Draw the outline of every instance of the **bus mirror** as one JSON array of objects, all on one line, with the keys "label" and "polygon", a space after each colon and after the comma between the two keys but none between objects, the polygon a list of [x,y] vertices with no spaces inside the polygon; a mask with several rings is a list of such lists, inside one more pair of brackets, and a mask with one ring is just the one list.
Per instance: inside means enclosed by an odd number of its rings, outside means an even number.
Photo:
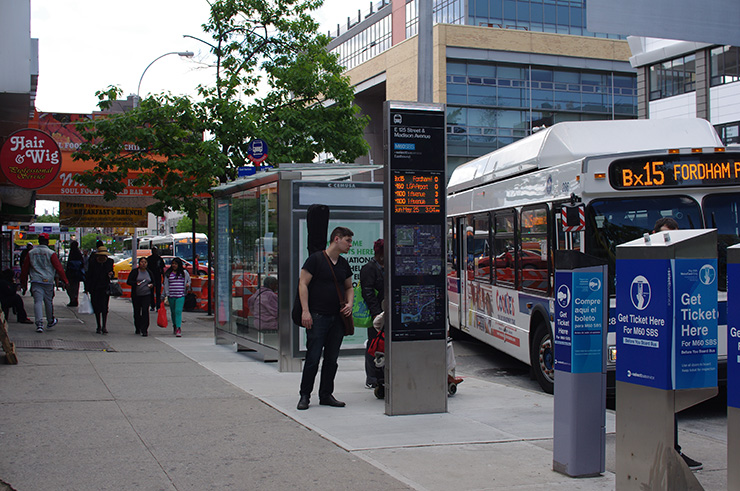
[{"label": "bus mirror", "polygon": [[582,202],[578,204],[563,204],[561,211],[561,218],[563,231],[568,232],[575,232],[582,231],[585,227],[585,206]]}]

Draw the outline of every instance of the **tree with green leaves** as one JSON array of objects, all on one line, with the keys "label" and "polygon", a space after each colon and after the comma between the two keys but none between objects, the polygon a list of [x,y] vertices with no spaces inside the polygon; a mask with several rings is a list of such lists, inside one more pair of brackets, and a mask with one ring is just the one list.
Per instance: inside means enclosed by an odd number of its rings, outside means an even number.
[{"label": "tree with green leaves", "polygon": [[[193,231],[193,227],[192,220],[187,216],[183,216],[178,222],[175,229],[175,233],[188,233]],[[195,230],[196,233],[208,233],[207,228],[205,224],[196,223]]]},{"label": "tree with green leaves", "polygon": [[[322,0],[212,0],[209,21],[202,26],[212,39],[208,44],[215,59],[215,83],[211,86],[198,86],[198,100],[185,96],[155,95],[142,100],[139,107],[122,114],[106,115],[89,123],[82,129],[86,140],[74,155],[75,159],[96,162],[95,168],[78,177],[78,181],[91,189],[103,191],[105,199],[112,200],[123,188],[129,173],[138,173],[131,183],[135,186],[149,185],[158,188],[153,197],[158,201],[147,209],[160,216],[166,210],[183,210],[192,219],[203,206],[202,196],[215,184],[236,178],[236,168],[247,164],[248,141],[257,138],[265,140],[269,147],[269,161],[275,165],[285,162],[311,162],[319,155],[328,155],[330,160],[351,162],[369,150],[362,134],[369,118],[359,116],[359,108],[353,104],[354,92],[335,56],[326,50],[329,39],[317,31],[318,25],[309,14],[321,5]],[[101,109],[106,110],[121,94],[118,88],[97,92]]]},{"label": "tree with green leaves", "polygon": [[40,215],[35,218],[35,222],[40,223],[59,223],[59,215],[53,215],[43,214],[45,215]]}]

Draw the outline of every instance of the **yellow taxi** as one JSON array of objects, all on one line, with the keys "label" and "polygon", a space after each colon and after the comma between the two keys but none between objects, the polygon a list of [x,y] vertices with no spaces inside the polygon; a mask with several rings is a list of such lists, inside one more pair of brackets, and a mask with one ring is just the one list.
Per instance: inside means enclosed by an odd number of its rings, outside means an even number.
[{"label": "yellow taxi", "polygon": [[[132,268],[131,265],[132,261],[131,257],[115,262],[113,268],[115,278],[118,278],[118,273],[121,271],[130,272]],[[147,257],[151,254],[151,250],[147,250],[139,249],[137,252],[137,257]]]}]

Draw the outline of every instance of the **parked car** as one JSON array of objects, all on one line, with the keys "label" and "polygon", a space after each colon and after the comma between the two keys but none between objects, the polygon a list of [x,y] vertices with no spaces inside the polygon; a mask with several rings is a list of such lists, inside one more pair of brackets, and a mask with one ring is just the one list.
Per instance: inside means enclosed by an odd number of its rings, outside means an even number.
[{"label": "parked car", "polygon": [[[113,266],[114,273],[114,277],[118,279],[118,273],[121,271],[131,271],[131,257],[120,260],[116,262],[114,258],[114,268]],[[142,257],[147,257],[152,254],[150,250],[145,250],[141,249],[137,251],[137,258]]]},{"label": "parked car", "polygon": [[[186,271],[193,277],[193,267],[192,263],[182,258],[180,258]],[[169,269],[173,259],[178,256],[165,256],[161,256],[166,266],[166,269]],[[203,268],[203,264],[199,264],[198,275],[207,275],[207,270]]]}]

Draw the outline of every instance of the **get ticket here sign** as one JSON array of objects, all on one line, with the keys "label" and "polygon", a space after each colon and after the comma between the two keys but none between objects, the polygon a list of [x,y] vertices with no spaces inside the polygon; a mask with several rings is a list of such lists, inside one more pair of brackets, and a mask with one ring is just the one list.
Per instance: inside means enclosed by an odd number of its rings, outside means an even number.
[{"label": "get ticket here sign", "polygon": [[713,387],[717,385],[717,360],[718,324],[716,259],[662,259],[658,260],[617,260],[617,313],[616,317],[617,351],[617,380],[666,390]]},{"label": "get ticket here sign", "polygon": [[740,263],[729,263],[727,267],[728,269],[728,299],[735,300],[727,302],[728,315],[727,360],[727,404],[728,406],[740,409],[740,304],[737,300],[740,289]]}]

